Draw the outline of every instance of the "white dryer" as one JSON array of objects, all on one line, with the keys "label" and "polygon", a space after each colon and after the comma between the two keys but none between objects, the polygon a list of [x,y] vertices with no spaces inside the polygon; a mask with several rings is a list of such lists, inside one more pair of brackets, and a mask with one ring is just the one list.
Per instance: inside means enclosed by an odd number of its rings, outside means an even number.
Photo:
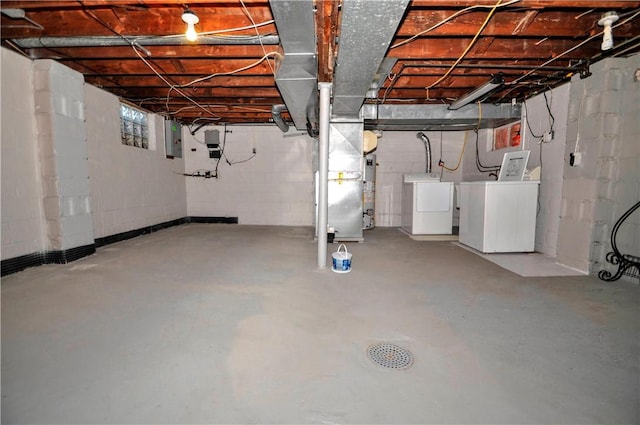
[{"label": "white dryer", "polygon": [[420,173],[421,174],[405,174],[403,181],[402,216],[401,228],[412,235],[439,234],[453,234],[453,200],[454,186],[453,182],[441,182],[437,175]]}]

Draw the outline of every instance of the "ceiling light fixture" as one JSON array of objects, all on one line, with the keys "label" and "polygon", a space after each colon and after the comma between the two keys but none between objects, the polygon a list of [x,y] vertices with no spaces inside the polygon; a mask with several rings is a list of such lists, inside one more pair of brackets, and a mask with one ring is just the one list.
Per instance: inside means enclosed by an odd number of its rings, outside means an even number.
[{"label": "ceiling light fixture", "polygon": [[197,40],[198,35],[195,29],[195,25],[199,22],[198,16],[188,8],[186,8],[183,13],[181,18],[187,25],[187,29],[185,35],[188,40],[193,42]]},{"label": "ceiling light fixture", "polygon": [[597,25],[604,26],[603,35],[603,40],[601,46],[601,50],[605,51],[613,48],[614,42],[613,44],[612,24],[619,20],[618,14],[614,11],[610,11],[603,14]]},{"label": "ceiling light fixture", "polygon": [[459,98],[451,104],[448,108],[450,110],[456,110],[466,105],[484,97],[489,93],[493,91],[504,84],[504,78],[503,74],[499,73],[490,80],[475,89],[471,92]]}]

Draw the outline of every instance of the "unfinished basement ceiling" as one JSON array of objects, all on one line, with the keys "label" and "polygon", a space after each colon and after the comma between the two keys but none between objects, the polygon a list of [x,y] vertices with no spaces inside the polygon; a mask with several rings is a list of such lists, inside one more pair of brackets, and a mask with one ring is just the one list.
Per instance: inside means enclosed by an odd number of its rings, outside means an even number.
[{"label": "unfinished basement ceiling", "polygon": [[[53,59],[82,73],[88,83],[98,86],[148,110],[189,123],[199,119],[222,123],[273,123],[272,106],[287,103],[276,83],[276,73],[288,53],[284,33],[295,34],[296,24],[273,13],[281,0],[193,0],[189,1],[145,0],[10,1],[2,0],[2,44],[33,59]],[[640,1],[494,0],[412,0],[407,6],[379,70],[352,70],[375,75],[364,104],[395,105],[448,104],[500,73],[504,74],[505,84],[485,100],[494,103],[511,103],[514,98],[519,101],[565,81],[575,74],[589,75],[589,65],[606,57],[631,55],[640,51]],[[316,24],[306,29],[314,34],[318,81],[332,81],[339,53],[343,4],[353,0],[332,1],[308,0]],[[601,51],[603,27],[597,23],[607,11],[615,11],[620,18],[613,23],[614,49]],[[185,24],[180,17],[187,6],[200,18],[196,28],[200,36],[193,44],[184,39]],[[362,50],[366,55],[368,39],[362,36]],[[369,2],[372,9],[382,4],[382,0]],[[281,117],[290,122],[292,117],[285,110]]]}]

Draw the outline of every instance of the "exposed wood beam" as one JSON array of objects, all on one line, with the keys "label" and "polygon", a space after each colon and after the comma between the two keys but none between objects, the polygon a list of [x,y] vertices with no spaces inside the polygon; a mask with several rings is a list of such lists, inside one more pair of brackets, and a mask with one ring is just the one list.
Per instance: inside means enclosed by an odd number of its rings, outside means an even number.
[{"label": "exposed wood beam", "polygon": [[[47,36],[104,36],[116,33],[127,36],[183,34],[185,30],[185,24],[181,19],[182,5],[177,3],[174,7],[166,8],[152,8],[139,11],[130,12],[117,17],[107,9],[91,9],[89,14],[82,9],[76,10],[63,10],[59,9],[28,11],[26,16],[45,27]],[[202,8],[190,7],[200,18],[197,28],[198,33],[250,26],[252,21],[238,8]],[[258,23],[272,20],[270,9],[265,6],[251,11],[253,19]],[[261,34],[276,33],[275,25],[270,24],[259,28]],[[256,35],[255,29],[250,29],[232,32],[225,35]],[[2,38],[10,38],[15,37],[16,29],[8,28],[2,31]],[[42,35],[42,31],[21,29],[19,33],[27,33],[31,36],[37,36]],[[8,7],[3,0],[2,8]]]},{"label": "exposed wood beam", "polygon": [[[280,100],[276,98],[230,98],[218,97],[220,98],[215,98],[209,103],[216,104],[234,106],[246,106],[251,107],[258,106],[256,107],[264,106],[269,107]],[[146,105],[158,105],[164,107],[166,104],[166,97],[149,98],[133,97],[129,97],[129,100],[138,103],[142,103]],[[191,102],[183,98],[171,98],[171,105],[179,107],[193,105]]]},{"label": "exposed wood beam", "polygon": [[[513,35],[524,34],[534,21],[539,12],[536,10],[530,10],[525,12],[524,16],[518,21],[515,27],[512,32]],[[558,20],[559,23],[562,20]],[[555,36],[555,31],[554,34]]]},{"label": "exposed wood beam", "polygon": [[[600,8],[629,8],[638,7],[640,3],[636,1],[614,0],[608,1],[578,0],[520,0],[522,1],[506,7],[517,8],[543,8],[547,7],[556,8],[592,8],[597,5]],[[452,7],[465,7],[479,5],[493,6],[496,2],[492,0],[413,0],[412,7],[437,7],[441,8]]]},{"label": "exposed wood beam", "polygon": [[[466,57],[481,59],[493,58],[507,61],[512,60],[550,58],[577,45],[582,40],[548,39],[541,43],[536,39],[514,39],[496,38],[484,53],[478,53],[473,48]],[[403,59],[436,58],[442,60],[457,59],[469,44],[471,39],[462,38],[458,39],[450,39],[446,44],[435,39],[429,39],[423,38],[406,45],[390,50],[388,56]],[[600,40],[594,40],[589,44],[584,46],[581,50],[571,53],[566,57],[585,57],[585,51],[588,56],[597,53],[600,49]]]},{"label": "exposed wood beam", "polygon": [[[276,88],[254,88],[248,89],[238,88],[216,87],[214,88],[206,88],[198,89],[196,93],[191,89],[182,89],[189,95],[196,96],[204,102],[210,101],[215,102],[215,98],[227,98],[231,97],[244,98],[280,98],[280,94]],[[169,90],[168,86],[167,88],[150,89],[142,88],[131,88],[126,91],[128,97],[140,98],[151,97],[166,97]],[[175,90],[171,92],[171,98],[182,98]]]},{"label": "exposed wood beam", "polygon": [[[162,88],[167,86],[157,76],[149,74],[144,76],[118,76],[107,79],[97,76],[86,76],[85,80],[89,83],[105,87],[119,87],[123,88],[136,87]],[[244,87],[248,88],[267,87],[275,87],[273,77],[249,75],[251,76],[224,76],[216,77],[198,84],[198,87]],[[193,77],[187,77],[180,75],[170,75],[177,84],[186,84],[193,80]]]},{"label": "exposed wood beam", "polygon": [[[118,6],[131,8],[135,8],[143,10],[147,7],[164,6],[168,4],[173,3],[181,7],[186,4],[190,5],[195,5],[214,4],[219,7],[232,6],[238,6],[238,2],[233,0],[136,0],[81,0],[86,7],[105,7]],[[76,9],[80,6],[78,0],[2,0],[3,8],[13,8],[20,7],[24,9],[44,9],[55,8]],[[268,5],[268,0],[243,0],[247,6],[263,6]]]},{"label": "exposed wood beam", "polygon": [[[546,37],[552,32],[554,36],[563,37],[573,37],[587,34],[596,25],[602,11],[595,11],[585,15],[582,10],[577,10],[572,13],[572,19],[567,19],[567,13],[556,10],[545,11],[531,10],[524,12],[524,18],[522,11],[499,11],[493,16],[490,23],[482,33],[486,36],[514,36],[514,22],[520,22],[524,19],[528,19],[528,25],[520,24],[521,30],[516,35]],[[412,36],[434,26],[454,14],[456,10],[447,11],[439,10],[414,10],[409,12],[399,29],[397,36],[404,37]],[[473,36],[487,16],[487,12],[474,11],[461,15],[425,34],[429,36]]]},{"label": "exposed wood beam", "polygon": [[319,72],[318,78],[319,82],[328,82],[332,81],[334,60],[336,52],[335,49],[336,46],[335,39],[338,29],[338,17],[339,9],[337,0],[316,0],[317,13],[316,14],[317,47]]},{"label": "exposed wood beam", "polygon": [[[132,58],[127,60],[120,60],[116,63],[112,62],[91,60],[87,59],[77,60],[67,63],[70,67],[79,66],[88,66],[96,73],[100,75],[108,75],[135,74],[144,75],[150,73],[150,68],[140,60]],[[183,59],[182,63],[185,68],[185,73],[192,74],[197,74],[204,76],[216,73],[226,73],[231,72],[256,62],[252,60],[212,60],[208,61]],[[249,69],[241,72],[247,74],[258,74],[271,75],[271,70],[265,62],[263,62]],[[155,59],[151,58],[153,65],[165,69],[172,69],[171,64],[171,59]]]}]

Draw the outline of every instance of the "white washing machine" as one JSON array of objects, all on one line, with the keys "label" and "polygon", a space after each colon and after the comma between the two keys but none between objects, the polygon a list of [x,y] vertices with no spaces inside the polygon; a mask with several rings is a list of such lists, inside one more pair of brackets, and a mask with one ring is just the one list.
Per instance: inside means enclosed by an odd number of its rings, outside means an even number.
[{"label": "white washing machine", "polygon": [[440,182],[438,175],[421,173],[419,174],[405,174],[403,181],[402,216],[402,229],[413,235],[438,234],[453,234],[453,196],[454,186],[453,182]]}]

